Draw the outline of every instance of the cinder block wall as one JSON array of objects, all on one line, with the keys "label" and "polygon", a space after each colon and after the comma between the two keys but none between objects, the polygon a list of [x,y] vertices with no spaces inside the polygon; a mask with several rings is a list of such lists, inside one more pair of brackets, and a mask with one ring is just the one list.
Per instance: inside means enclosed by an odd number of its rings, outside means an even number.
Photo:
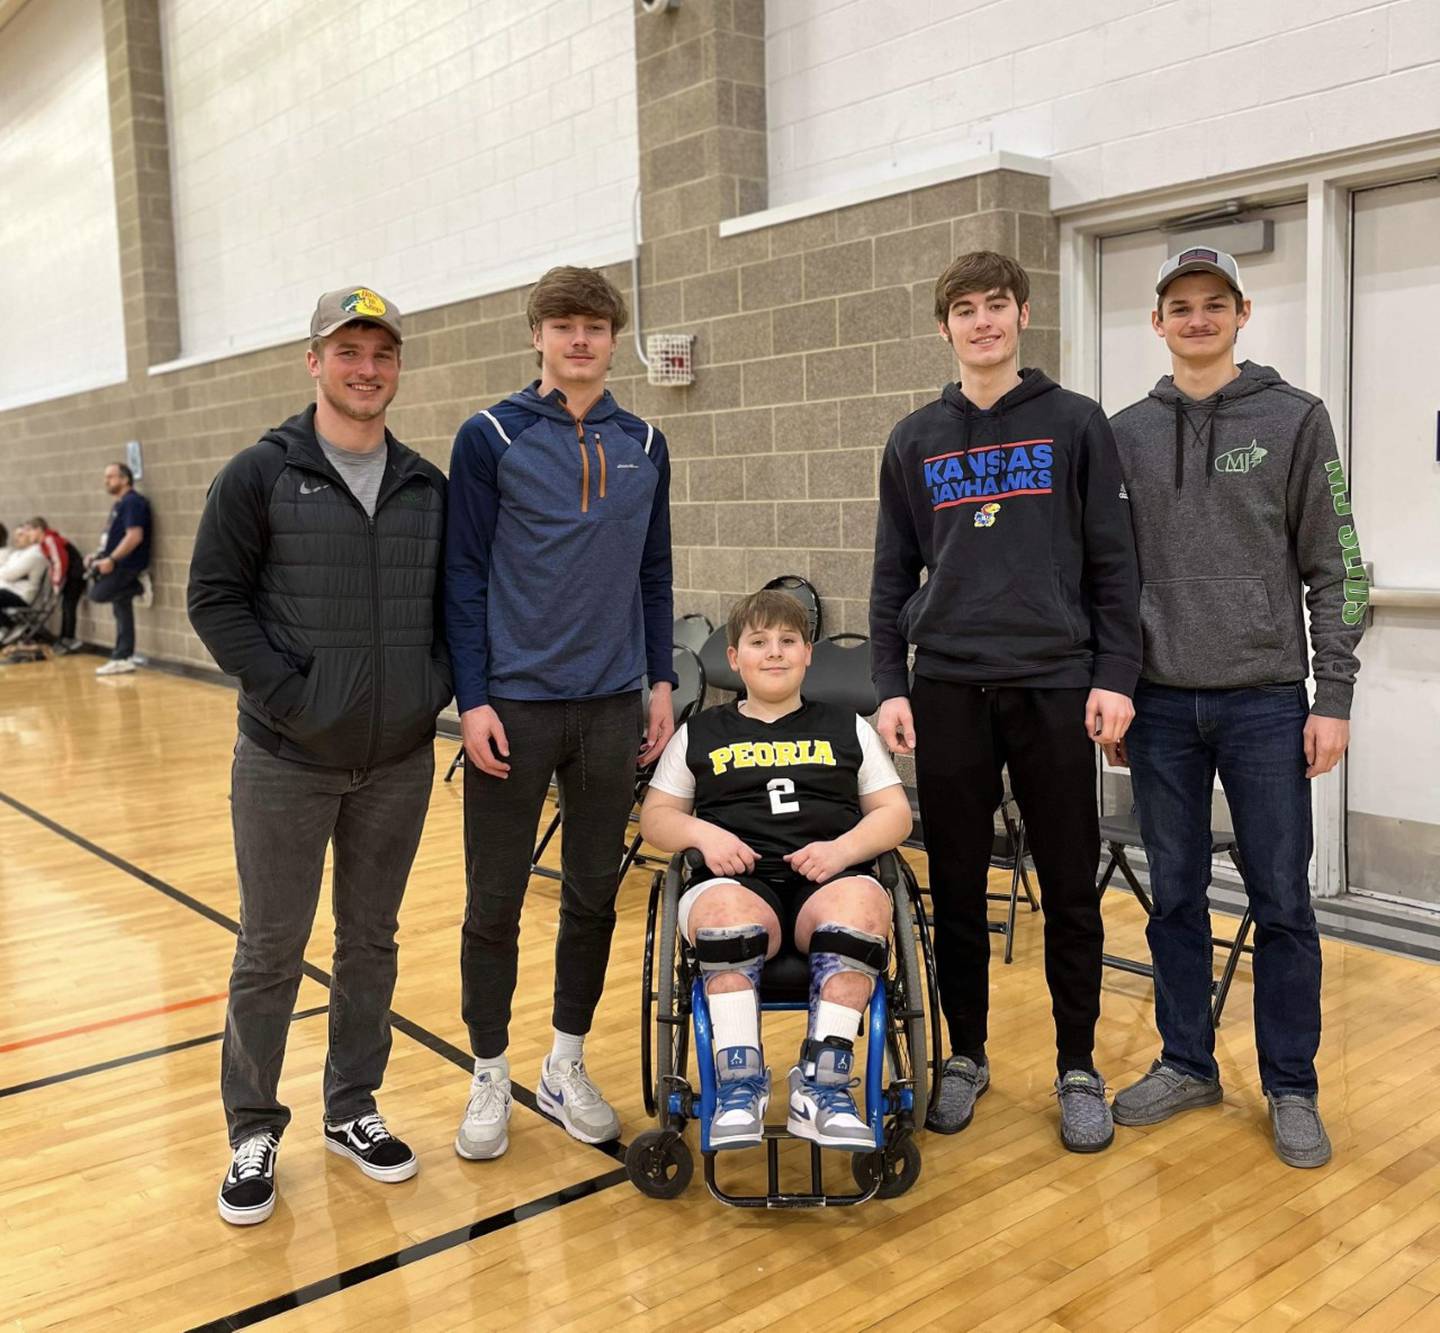
[{"label": "cinder block wall", "polygon": [[[640,305],[646,330],[695,333],[697,381],[685,389],[649,387],[628,335],[616,360],[611,386],[621,402],[656,422],[671,440],[677,609],[720,617],[732,599],[780,573],[799,573],[819,587],[829,630],[865,630],[879,456],[891,426],[953,378],[953,361],[932,320],[933,280],[954,254],[981,246],[1015,253],[1032,273],[1032,320],[1022,359],[1055,374],[1059,362],[1058,240],[1044,177],[996,170],[724,238],[720,222],[764,207],[764,13],[758,0],[689,0],[669,17],[636,17],[641,163],[645,224]],[[295,343],[150,377],[151,345],[173,356],[173,258],[164,264],[168,227],[141,225],[166,195],[156,152],[147,152],[144,172],[126,178],[120,220],[132,283],[126,294],[129,382],[0,414],[0,486],[7,524],[38,510],[88,551],[109,509],[100,474],[131,437],[143,441],[146,471],[141,485],[156,511],[156,604],[137,612],[139,651],[168,661],[210,665],[184,614],[184,590],[191,543],[209,482],[225,460],[314,395],[303,365],[305,311],[297,311]],[[401,388],[391,420],[396,435],[445,467],[455,428],[473,411],[522,386],[537,373],[523,316],[524,290],[516,289],[420,313],[408,319]],[[111,615],[86,610],[81,633],[101,643],[112,641]],[[113,116],[123,125],[135,118],[125,81],[112,79]],[[115,34],[143,0],[106,0]],[[607,270],[631,297],[629,267]],[[153,98],[138,133],[153,140]]]}]

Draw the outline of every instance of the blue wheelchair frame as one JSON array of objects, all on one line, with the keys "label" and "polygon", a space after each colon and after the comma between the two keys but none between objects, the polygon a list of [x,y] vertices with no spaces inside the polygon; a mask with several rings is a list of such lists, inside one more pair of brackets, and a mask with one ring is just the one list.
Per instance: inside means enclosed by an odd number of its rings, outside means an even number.
[{"label": "blue wheelchair frame", "polygon": [[[933,1098],[935,1070],[924,1049],[938,1050],[938,1010],[931,945],[912,873],[896,852],[882,859],[881,878],[897,902],[897,924],[907,918],[899,908],[897,890],[903,890],[917,938],[906,942],[897,932],[895,948],[910,950],[878,979],[868,1006],[866,1059],[863,1078],[864,1118],[874,1137],[873,1150],[838,1154],[810,1142],[811,1188],[808,1193],[782,1192],[779,1182],[779,1143],[795,1139],[783,1125],[766,1125],[767,1191],[762,1195],[732,1195],[717,1182],[709,1129],[718,1103],[713,1034],[704,981],[677,930],[661,947],[661,966],[671,971],[665,982],[673,1011],[659,1013],[652,1026],[651,1003],[660,997],[651,989],[657,918],[664,893],[677,894],[683,884],[681,867],[698,868],[680,858],[652,883],[642,1003],[642,1079],[646,1105],[661,1127],[638,1135],[626,1153],[627,1172],[638,1189],[654,1198],[674,1198],[683,1192],[693,1172],[693,1160],[683,1138],[687,1121],[697,1118],[707,1186],[716,1199],[731,1206],[753,1208],[801,1208],[855,1205],[876,1196],[892,1197],[908,1189],[920,1172],[920,1151],[912,1138],[929,1107],[916,1105],[915,1079],[923,1068]],[[847,1156],[857,1189],[849,1193],[826,1193],[822,1161]],[[762,979],[761,1012],[807,1011],[808,1002],[797,998],[766,998]],[[670,1043],[670,1072],[660,1065],[658,1090],[653,1075],[653,1041]],[[698,1095],[685,1076],[689,1033],[693,1029]],[[890,988],[898,985],[906,1007],[893,1012]],[[897,1061],[895,1081],[887,1086],[886,1059],[892,1053]],[[788,984],[783,995],[796,993]]]}]

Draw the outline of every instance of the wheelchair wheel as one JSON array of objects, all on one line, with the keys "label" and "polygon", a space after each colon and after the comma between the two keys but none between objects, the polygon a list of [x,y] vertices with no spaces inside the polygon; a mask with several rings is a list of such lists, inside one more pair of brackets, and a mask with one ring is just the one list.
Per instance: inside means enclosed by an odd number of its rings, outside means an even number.
[{"label": "wheelchair wheel", "polygon": [[654,986],[654,957],[656,928],[664,877],[663,873],[657,872],[652,877],[647,912],[642,977],[640,1053],[641,1057],[642,1095],[647,1116],[654,1118],[657,1110],[656,1085],[654,1077],[654,1017],[656,997]]},{"label": "wheelchair wheel", "polygon": [[675,1079],[684,1077],[688,1052],[689,1032],[688,987],[678,925],[679,882],[676,867],[653,876],[647,916],[644,957],[642,963],[641,1046],[642,1091],[647,1114],[669,1124],[668,1094],[676,1088]]},{"label": "wheelchair wheel", "polygon": [[887,1199],[900,1196],[912,1187],[921,1174],[922,1160],[920,1150],[912,1138],[907,1135],[898,1143],[870,1153],[852,1155],[852,1173],[857,1184],[863,1190],[868,1190],[878,1181],[876,1196]]},{"label": "wheelchair wheel", "polygon": [[625,1169],[632,1184],[646,1196],[659,1199],[675,1199],[685,1191],[693,1175],[693,1156],[680,1134],[667,1130],[651,1130],[639,1135],[628,1147],[625,1156]]},{"label": "wheelchair wheel", "polygon": [[893,894],[895,921],[895,1011],[907,1015],[893,1020],[898,1031],[892,1034],[891,1055],[898,1071],[912,1079],[915,1125],[923,1125],[929,1108],[929,1099],[937,1089],[938,1081],[932,1077],[930,1027],[936,1016],[935,998],[927,991],[924,953],[928,953],[928,940],[922,941],[923,923],[917,923],[912,884],[907,868]]}]

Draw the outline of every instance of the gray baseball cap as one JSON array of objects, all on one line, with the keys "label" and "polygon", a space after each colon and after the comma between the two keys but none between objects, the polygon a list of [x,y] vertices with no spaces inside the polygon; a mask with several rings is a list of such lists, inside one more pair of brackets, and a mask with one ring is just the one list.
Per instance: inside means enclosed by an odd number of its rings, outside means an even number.
[{"label": "gray baseball cap", "polygon": [[1238,263],[1229,253],[1213,248],[1192,246],[1166,259],[1159,269],[1155,290],[1159,296],[1174,279],[1194,272],[1205,272],[1220,276],[1240,295],[1245,295]]},{"label": "gray baseball cap", "polygon": [[402,342],[401,317],[397,306],[368,287],[351,286],[324,293],[318,300],[310,325],[310,337],[326,337],[346,324],[357,320],[377,324],[390,332],[397,343]]}]

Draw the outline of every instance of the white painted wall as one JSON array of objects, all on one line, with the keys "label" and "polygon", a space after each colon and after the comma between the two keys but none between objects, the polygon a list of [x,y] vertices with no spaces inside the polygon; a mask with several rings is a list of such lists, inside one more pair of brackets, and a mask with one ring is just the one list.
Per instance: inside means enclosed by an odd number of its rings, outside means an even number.
[{"label": "white painted wall", "polygon": [[525,281],[555,262],[604,263],[629,254],[631,205],[638,174],[633,25],[630,0],[355,0],[341,6],[317,0],[269,0],[237,10],[221,0],[160,0],[169,103],[183,357],[216,355],[303,334],[318,292],[352,282],[375,286],[407,312]]},{"label": "white painted wall", "polygon": [[[1102,238],[1100,246],[1100,400],[1111,415],[1146,395],[1162,375],[1170,373],[1170,357],[1163,341],[1153,331],[1149,318],[1155,304],[1154,284],[1161,262],[1176,249],[1174,239],[1156,229]],[[1242,280],[1252,301],[1252,317],[1237,343],[1237,357],[1273,367],[1290,382],[1305,387],[1306,301],[1306,207],[1300,203],[1260,212],[1274,223],[1274,249],[1268,254],[1239,257]],[[1208,238],[1203,227],[1187,232],[1186,236],[1223,246],[1220,234]]]},{"label": "white painted wall", "polygon": [[104,43],[99,0],[48,0],[27,5],[0,32],[0,261],[8,310],[6,354],[0,358],[0,410],[124,379],[126,364]]},{"label": "white painted wall", "polygon": [[774,0],[766,6],[770,204],[783,204],[1002,149],[1052,159],[1052,204],[1062,208],[1425,132],[1440,124],[1440,0]]}]

